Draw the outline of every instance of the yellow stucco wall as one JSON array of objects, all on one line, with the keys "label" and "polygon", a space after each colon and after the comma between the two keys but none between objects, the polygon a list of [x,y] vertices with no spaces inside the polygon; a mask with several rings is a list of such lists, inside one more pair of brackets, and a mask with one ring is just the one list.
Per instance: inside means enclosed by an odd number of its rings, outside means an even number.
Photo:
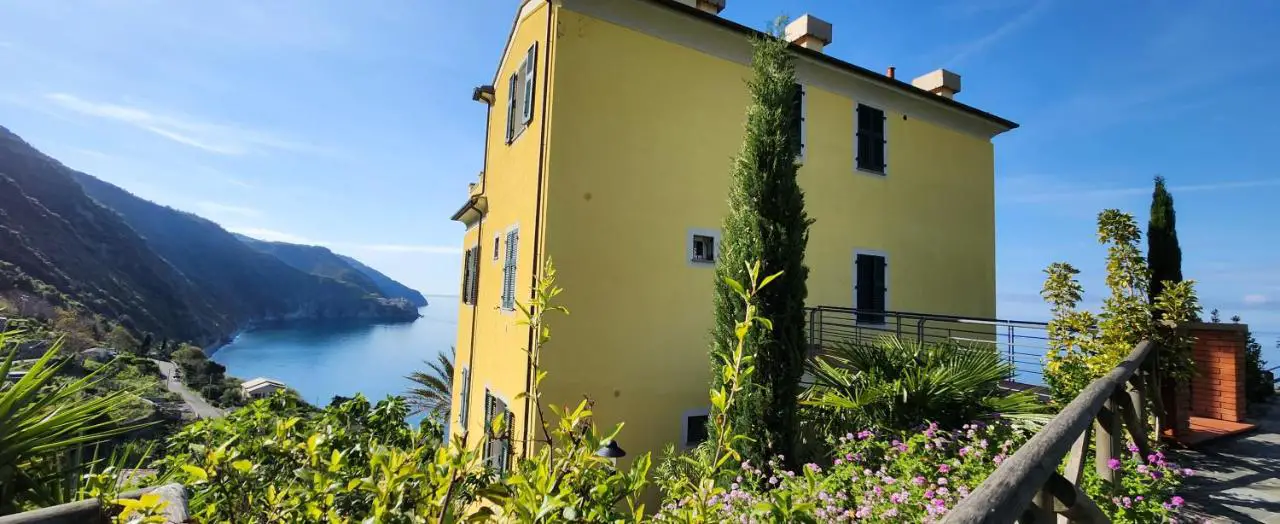
[{"label": "yellow stucco wall", "polygon": [[[551,128],[546,225],[547,254],[554,258],[570,316],[553,318],[554,340],[546,349],[546,399],[575,402],[585,394],[595,400],[598,425],[627,421],[619,441],[633,456],[680,440],[684,413],[706,408],[709,371],[706,349],[711,318],[713,268],[689,263],[685,245],[690,228],[719,229],[725,210],[731,157],[739,150],[748,95],[744,81],[751,72],[746,66],[570,11],[559,11],[554,124]],[[870,248],[889,254],[889,304],[894,309],[979,316],[994,315],[994,228],[992,147],[990,141],[888,112],[889,177],[875,177],[853,169],[854,100],[808,86],[807,155],[800,175],[809,214],[815,219],[808,251],[810,304],[853,306],[853,250]]]},{"label": "yellow stucco wall", "polygon": [[[527,299],[533,273],[536,202],[541,131],[543,118],[542,93],[552,83],[543,78],[548,20],[552,13],[545,3],[535,2],[530,13],[517,25],[510,42],[508,57],[499,69],[494,82],[496,99],[489,112],[483,195],[487,200],[488,212],[480,223],[468,229],[464,236],[463,249],[480,244],[480,257],[477,306],[459,303],[458,335],[455,350],[455,391],[460,392],[462,369],[471,371],[470,405],[467,430],[471,435],[469,443],[475,446],[482,431],[486,387],[507,403],[517,425],[521,425],[525,415],[524,402],[516,397],[526,389],[528,328],[518,324],[519,312],[500,310],[506,233],[512,227],[519,227],[516,296],[523,301]],[[535,91],[536,104],[531,124],[510,145],[506,143],[507,78],[519,67],[528,48],[538,41],[538,74]],[[459,434],[465,429],[459,426],[460,395],[455,393],[451,409],[451,432]],[[494,237],[499,238],[498,257],[494,257]]]}]

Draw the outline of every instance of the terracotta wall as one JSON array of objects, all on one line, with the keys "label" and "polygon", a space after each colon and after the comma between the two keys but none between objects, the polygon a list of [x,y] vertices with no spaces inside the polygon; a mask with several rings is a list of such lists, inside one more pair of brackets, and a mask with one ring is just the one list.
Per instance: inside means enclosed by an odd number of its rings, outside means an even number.
[{"label": "terracotta wall", "polygon": [[1190,334],[1196,338],[1193,353],[1197,374],[1190,382],[1191,416],[1238,422],[1243,422],[1246,408],[1245,385],[1245,337],[1247,326],[1240,324],[1196,324],[1187,325]]}]

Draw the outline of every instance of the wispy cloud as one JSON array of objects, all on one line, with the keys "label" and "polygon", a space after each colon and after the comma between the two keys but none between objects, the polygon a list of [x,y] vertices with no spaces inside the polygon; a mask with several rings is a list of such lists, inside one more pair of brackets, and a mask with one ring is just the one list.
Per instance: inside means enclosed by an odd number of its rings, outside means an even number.
[{"label": "wispy cloud", "polygon": [[228,227],[229,231],[261,240],[320,246],[343,252],[367,252],[431,254],[440,254],[449,255],[461,253],[461,248],[454,246],[410,244],[372,244],[318,240],[286,232],[266,228],[248,227]]},{"label": "wispy cloud", "polygon": [[[1014,203],[1029,204],[1073,200],[1100,200],[1147,195],[1151,195],[1152,186],[1087,189],[1063,189],[1016,193],[998,196],[1000,203]],[[1258,179],[1200,184],[1170,185],[1169,190],[1177,193],[1218,191],[1267,187],[1280,187],[1280,179]]]},{"label": "wispy cloud", "polygon": [[999,41],[1016,32],[1042,15],[1054,0],[1038,0],[1029,7],[992,31],[978,38],[963,44],[957,52],[944,62],[944,67],[953,67],[965,60],[983,52]]},{"label": "wispy cloud", "polygon": [[1265,304],[1269,301],[1267,295],[1257,294],[1248,294],[1243,297],[1243,303],[1247,305],[1260,305]]},{"label": "wispy cloud", "polygon": [[91,101],[68,93],[47,93],[43,98],[63,109],[84,115],[122,123],[154,134],[178,143],[220,155],[240,156],[271,151],[281,151],[311,153],[323,153],[322,149],[311,145],[286,139],[270,133],[240,126],[210,123],[191,118],[160,113],[137,107]]},{"label": "wispy cloud", "polygon": [[215,202],[205,201],[194,204],[199,209],[207,213],[226,215],[235,215],[243,217],[254,218],[260,217],[263,215],[262,211],[252,208]]}]

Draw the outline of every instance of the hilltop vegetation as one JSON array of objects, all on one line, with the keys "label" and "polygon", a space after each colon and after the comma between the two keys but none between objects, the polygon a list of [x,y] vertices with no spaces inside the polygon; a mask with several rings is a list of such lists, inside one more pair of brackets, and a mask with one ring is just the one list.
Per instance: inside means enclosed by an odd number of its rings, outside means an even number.
[{"label": "hilltop vegetation", "polygon": [[14,134],[0,126],[0,295],[23,316],[52,320],[59,309],[90,312],[116,322],[138,337],[150,333],[158,339],[189,341],[205,346],[226,338],[236,330],[263,321],[324,319],[411,320],[418,317],[413,299],[385,294],[379,281],[322,248],[285,250],[328,253],[329,264],[311,265],[255,249],[209,220],[141,199],[120,188],[69,168],[40,152]]}]

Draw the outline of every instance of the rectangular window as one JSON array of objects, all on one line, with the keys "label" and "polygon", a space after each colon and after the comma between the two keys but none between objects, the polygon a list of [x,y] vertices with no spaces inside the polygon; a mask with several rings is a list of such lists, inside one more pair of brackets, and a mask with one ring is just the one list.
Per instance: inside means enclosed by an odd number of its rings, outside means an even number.
[{"label": "rectangular window", "polygon": [[463,303],[470,305],[475,305],[478,295],[478,273],[480,253],[478,245],[465,251],[464,256],[464,271],[461,294]]},{"label": "rectangular window", "polygon": [[495,261],[499,260],[500,244],[500,239],[499,235],[495,234],[493,239],[492,260]]},{"label": "rectangular window", "polygon": [[516,114],[515,110],[516,106],[517,88],[517,74],[512,74],[509,79],[507,103],[507,115],[506,138],[506,143],[509,144],[514,140],[516,129]]},{"label": "rectangular window", "polygon": [[692,238],[692,246],[693,254],[691,260],[695,262],[701,262],[710,263],[715,261],[715,239],[711,236],[699,235],[695,234]]},{"label": "rectangular window", "polygon": [[469,404],[471,384],[471,377],[469,367],[463,366],[461,373],[461,385],[458,420],[465,433],[468,421],[469,411]]},{"label": "rectangular window", "polygon": [[709,415],[705,413],[689,415],[685,416],[684,441],[685,448],[693,448],[708,439],[708,430],[707,426],[709,419]]},{"label": "rectangular window", "polygon": [[518,229],[512,229],[507,234],[505,255],[503,272],[502,308],[505,310],[515,310],[515,294],[516,274],[518,255]]},{"label": "rectangular window", "polygon": [[804,86],[796,83],[793,97],[792,132],[796,157],[798,163],[803,163],[805,157],[806,143],[806,126],[805,122],[806,118],[805,112],[806,108],[806,95]]},{"label": "rectangular window", "polygon": [[[514,419],[505,402],[494,395],[486,388],[485,403],[485,434],[487,438],[484,448],[484,459],[490,467],[500,473],[508,471],[511,457],[511,448],[512,423]],[[502,425],[501,432],[496,434],[493,432],[494,420],[500,417],[502,418]]]},{"label": "rectangular window", "polygon": [[535,42],[527,51],[526,57],[523,67],[523,95],[522,99],[523,103],[522,111],[523,123],[527,124],[531,121],[533,114],[537,56],[537,43]]},{"label": "rectangular window", "polygon": [[858,169],[875,173],[884,174],[887,166],[885,155],[887,139],[885,131],[886,123],[885,113],[881,110],[860,103],[857,107],[856,158],[856,165]]},{"label": "rectangular window", "polygon": [[855,257],[855,308],[857,312],[857,321],[861,323],[884,324],[887,302],[887,284],[886,279],[887,271],[886,256],[863,253],[857,253]]},{"label": "rectangular window", "polygon": [[467,249],[464,253],[464,266],[463,270],[462,287],[460,291],[460,295],[463,303],[468,305],[472,304],[470,299],[471,295],[470,290],[472,286],[473,276],[472,270],[473,264],[472,258],[474,253],[471,249]]}]

